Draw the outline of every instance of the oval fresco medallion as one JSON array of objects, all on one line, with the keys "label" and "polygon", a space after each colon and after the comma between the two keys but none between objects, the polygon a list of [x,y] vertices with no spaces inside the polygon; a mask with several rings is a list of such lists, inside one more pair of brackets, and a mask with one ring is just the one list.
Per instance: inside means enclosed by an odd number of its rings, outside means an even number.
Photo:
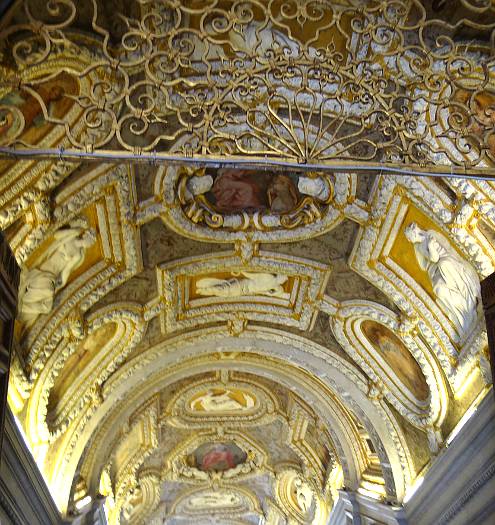
[{"label": "oval fresco medallion", "polygon": [[211,181],[211,186],[205,194],[207,204],[216,211],[227,215],[242,212],[268,211],[274,213],[281,214],[293,212],[301,203],[304,197],[299,191],[298,186],[300,175],[295,173],[281,173],[257,170],[235,169],[228,168],[216,170],[206,170],[207,181]]},{"label": "oval fresco medallion", "polygon": [[254,395],[242,390],[235,388],[211,388],[195,395],[188,403],[188,407],[192,412],[211,413],[236,412],[245,412],[253,409],[256,405],[256,399]]},{"label": "oval fresco medallion", "polygon": [[401,383],[420,401],[427,401],[429,394],[429,388],[424,375],[419,365],[398,337],[393,332],[383,325],[371,320],[367,320],[362,323],[361,327],[364,334],[382,359],[386,362],[393,371]]},{"label": "oval fresco medallion", "polygon": [[163,220],[175,230],[188,237],[219,242],[230,242],[248,238],[253,242],[264,241],[273,242],[283,240],[313,237],[334,228],[343,220],[342,204],[353,201],[355,194],[354,174],[335,174],[290,170],[223,168],[203,168],[197,169],[169,166],[158,170],[154,186],[155,195],[167,205],[161,215]]},{"label": "oval fresco medallion", "polygon": [[322,173],[305,174],[301,173],[227,168],[223,169],[208,169],[182,175],[179,179],[178,195],[185,218],[209,228],[224,228],[231,231],[289,229],[315,222],[327,213],[333,196],[334,179]]},{"label": "oval fresco medallion", "polygon": [[209,442],[201,445],[191,454],[187,458],[187,464],[191,467],[196,468],[202,471],[207,472],[213,471],[218,472],[223,472],[235,468],[246,461],[247,455],[242,449],[233,442]]}]

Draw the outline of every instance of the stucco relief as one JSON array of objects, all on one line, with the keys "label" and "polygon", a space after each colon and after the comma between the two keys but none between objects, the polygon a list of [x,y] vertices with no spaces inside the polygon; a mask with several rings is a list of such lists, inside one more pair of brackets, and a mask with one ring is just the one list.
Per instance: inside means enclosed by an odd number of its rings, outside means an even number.
[{"label": "stucco relief", "polygon": [[[336,446],[339,452],[339,460],[343,461],[344,463],[345,459],[342,454],[342,451],[336,443]],[[325,354],[324,358],[322,355],[322,358],[328,360],[330,356],[329,356]],[[184,359],[185,357],[184,351],[181,351],[181,354]],[[156,362],[156,358],[153,358],[153,362]],[[143,361],[141,357],[140,359],[141,363]],[[354,379],[358,382],[359,382],[357,378]],[[322,380],[323,378],[325,376],[322,376]],[[299,391],[299,389],[295,389],[298,391]],[[168,351],[170,351],[170,346],[169,349]],[[365,389],[366,391],[366,387],[364,387]],[[302,391],[301,394],[302,396]]]},{"label": "stucco relief", "polygon": [[284,290],[283,285],[288,281],[289,277],[285,275],[266,273],[240,271],[237,275],[227,278],[222,279],[213,277],[202,277],[195,282],[196,294],[203,296],[230,297],[255,296],[257,295],[270,296],[282,298],[288,298],[290,294]]},{"label": "stucco relief", "polygon": [[256,402],[255,398],[251,394],[237,390],[224,389],[223,388],[215,390],[210,389],[190,401],[189,407],[193,412],[202,411],[211,414],[227,412],[244,412],[248,411],[254,407]]},{"label": "stucco relief", "polygon": [[96,226],[101,244],[101,253],[83,275],[79,276],[62,290],[55,306],[47,318],[36,322],[26,336],[22,344],[29,348],[27,359],[32,368],[32,378],[36,377],[48,357],[55,348],[67,329],[67,323],[71,312],[77,307],[83,312],[87,311],[101,296],[124,281],[141,268],[141,253],[137,249],[138,234],[135,229],[124,227],[127,223],[126,215],[129,211],[132,200],[132,189],[127,168],[116,168],[112,170],[99,167],[101,177],[96,180],[91,176],[81,179],[58,194],[54,211],[55,221],[53,227],[58,228],[84,212],[96,217]]},{"label": "stucco relief", "polygon": [[324,520],[325,514],[322,515],[321,505],[316,494],[316,490],[301,473],[294,469],[281,470],[277,475],[277,488],[276,493],[279,504],[288,516],[297,522],[303,524],[320,523]]},{"label": "stucco relief", "polygon": [[181,260],[159,266],[157,270],[158,287],[164,303],[164,309],[161,315],[162,331],[166,333],[212,321],[234,321],[239,314],[246,320],[265,321],[306,329],[310,328],[315,318],[330,271],[329,266],[300,258],[285,256],[271,252],[259,251],[246,265],[237,253],[219,252],[206,256],[185,258]]},{"label": "stucco relief", "polygon": [[170,510],[170,515],[185,516],[193,517],[208,516],[214,516],[217,520],[222,518],[222,516],[234,518],[239,517],[244,513],[259,512],[259,504],[255,495],[243,488],[230,485],[222,485],[215,488],[205,488],[193,491],[189,490],[179,496],[176,502]]},{"label": "stucco relief", "polygon": [[[221,169],[217,170],[196,170],[171,166],[159,170],[155,182],[155,198],[146,203],[142,213],[142,221],[158,214],[175,230],[186,236],[198,239],[207,239],[214,242],[232,242],[250,237],[254,242],[293,240],[310,237],[332,229],[343,219],[346,206],[350,215],[358,213],[352,207],[355,190],[355,176],[340,174],[334,176],[317,173],[270,172],[266,171]],[[163,202],[162,209],[151,202]]]},{"label": "stucco relief", "polygon": [[191,496],[187,502],[187,510],[195,512],[214,512],[219,509],[229,511],[232,507],[236,507],[241,503],[241,499],[234,493],[234,494],[228,492],[218,491],[211,491]]},{"label": "stucco relief", "polygon": [[86,250],[96,242],[96,232],[83,220],[71,222],[69,226],[58,230],[54,233],[52,242],[32,268],[25,268],[22,273],[19,294],[19,319],[28,327],[32,325],[39,315],[51,313],[53,305],[55,294],[66,285],[72,273],[83,263]]},{"label": "stucco relief", "polygon": [[412,222],[404,230],[407,240],[413,244],[416,258],[422,270],[427,272],[437,301],[453,322],[459,334],[463,335],[469,332],[478,317],[478,308],[481,302],[481,292],[479,278],[474,269],[465,261],[459,255],[448,241],[444,237],[434,230],[422,230],[416,223]]},{"label": "stucco relief", "polygon": [[[426,273],[421,270],[412,245],[405,236],[405,228],[412,222],[419,224],[424,230],[433,229],[448,240],[448,233],[443,225],[452,219],[450,215],[443,217],[443,211],[449,201],[447,195],[439,189],[431,188],[423,182],[412,181],[410,185],[407,177],[398,180],[384,179],[382,184],[374,190],[372,215],[381,218],[361,229],[349,261],[352,268],[371,280],[393,299],[405,317],[417,319],[417,328],[421,333],[423,339],[439,360],[450,383],[457,389],[465,378],[469,360],[480,351],[484,343],[483,324],[480,318],[470,326],[469,332],[460,335],[449,315],[442,310],[436,302],[431,281]],[[473,268],[480,268],[477,259],[472,259]]]},{"label": "stucco relief", "polygon": [[274,417],[279,405],[277,398],[257,381],[249,382],[240,379],[230,372],[226,381],[202,381],[194,382],[169,401],[166,411],[171,416],[167,418],[167,424],[182,427],[202,427],[213,424],[252,426],[269,423]]}]

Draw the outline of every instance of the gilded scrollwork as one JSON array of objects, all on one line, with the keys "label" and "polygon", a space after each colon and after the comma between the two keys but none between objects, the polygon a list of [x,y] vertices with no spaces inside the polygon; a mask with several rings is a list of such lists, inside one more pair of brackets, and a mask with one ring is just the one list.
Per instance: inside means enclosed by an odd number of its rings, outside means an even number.
[{"label": "gilded scrollwork", "polygon": [[[385,2],[370,6],[352,2],[329,6],[311,1],[280,0],[266,5],[233,1],[212,10],[207,2],[190,16],[187,2],[146,2],[125,13],[127,26],[117,34],[100,20],[101,5],[95,0],[87,7],[92,13],[92,28],[99,39],[86,43],[74,29],[80,7],[68,0],[63,9],[49,10],[43,16],[32,11],[29,0],[23,0],[12,23],[0,36],[12,42],[11,63],[5,62],[6,93],[16,84],[20,97],[34,97],[46,121],[64,135],[73,150],[88,153],[110,147],[114,156],[128,152],[151,160],[177,158],[217,161],[221,157],[231,160],[332,166],[344,162],[386,164],[394,167],[451,165],[472,171],[493,163],[493,127],[490,109],[490,75],[482,65],[490,58],[490,33],[493,29],[493,6],[485,6],[485,20],[480,20],[480,9],[472,2],[462,2],[466,13],[456,24],[441,11],[430,13],[420,0],[398,0],[392,10]],[[83,94],[72,95],[83,115],[77,126],[50,108],[51,97],[42,90],[43,81],[32,74],[42,63],[52,60],[62,48],[75,54],[91,53],[91,66],[70,75],[79,81],[91,80],[91,87]],[[25,136],[32,118],[11,100],[2,100],[3,146],[29,149],[36,145]],[[480,32],[475,50],[459,36],[458,26],[473,25]],[[30,15],[26,23],[18,14],[23,7]]]},{"label": "gilded scrollwork", "polygon": [[[311,0],[141,1],[57,1],[38,9],[34,0],[21,0],[12,7],[9,26],[0,30],[0,225],[18,261],[25,267],[8,398],[60,510],[65,514],[83,495],[106,496],[110,525],[189,522],[209,514],[236,523],[279,519],[296,523],[324,522],[341,486],[358,491],[370,471],[377,478],[377,496],[399,505],[423,465],[439,454],[460,412],[491,382],[477,282],[493,272],[495,261],[495,184],[489,180],[446,177],[451,174],[492,176],[495,159],[494,83],[487,64],[495,11],[490,2],[459,0],[449,16],[440,1],[430,10],[421,0],[320,2]],[[451,269],[470,274],[464,324],[439,297],[448,282],[440,267],[449,258]],[[463,23],[477,29],[476,43],[461,40]],[[421,247],[406,233],[415,223],[422,232]],[[418,172],[444,175],[438,179],[412,176]],[[146,159],[131,166],[116,161]],[[79,247],[85,231],[92,238]]]}]

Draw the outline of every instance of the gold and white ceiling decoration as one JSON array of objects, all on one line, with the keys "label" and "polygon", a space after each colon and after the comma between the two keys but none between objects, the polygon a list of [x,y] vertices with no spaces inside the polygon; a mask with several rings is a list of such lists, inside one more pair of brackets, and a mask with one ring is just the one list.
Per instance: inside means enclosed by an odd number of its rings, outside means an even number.
[{"label": "gold and white ceiling decoration", "polygon": [[[46,5],[38,0],[19,0],[10,12],[0,38],[7,46],[2,68],[3,86],[0,110],[3,116],[1,146],[4,154],[30,157],[36,149],[47,159],[64,154],[73,159],[97,154],[107,158],[161,160],[184,158],[213,165],[220,160],[258,165],[268,161],[282,165],[324,166],[346,171],[353,165],[360,169],[381,168],[480,174],[495,158],[492,46],[490,37],[495,25],[495,8],[490,0],[456,0],[455,5],[419,0],[398,0],[392,4],[381,0],[337,0],[329,4],[313,0],[271,0],[267,2],[236,0],[178,1],[137,0],[126,4],[118,0],[106,5],[94,0],[82,6],[71,0]],[[191,211],[199,194],[183,192],[180,203]],[[42,117],[51,127],[40,135],[31,129]],[[208,209],[201,206],[200,220],[211,220]],[[25,109],[31,100],[38,110]]]},{"label": "gold and white ceiling decoration", "polygon": [[[471,40],[469,31],[456,36],[446,22],[431,25],[420,1],[401,1],[388,11],[384,1],[364,7],[355,23],[357,1],[335,3],[327,33],[319,32],[320,12],[331,13],[322,3],[272,1],[240,12],[240,2],[183,2],[121,6],[127,18],[115,18],[118,7],[107,1],[74,8],[69,0],[52,12],[34,1],[24,14],[15,10],[6,33],[13,45],[2,51],[7,85],[1,85],[1,144],[23,150],[42,149],[43,159],[0,160],[0,225],[23,268],[9,400],[61,513],[73,513],[82,498],[104,496],[110,524],[265,523],[283,525],[325,522],[341,487],[400,504],[417,477],[425,472],[464,413],[491,381],[486,364],[486,339],[479,295],[479,280],[493,272],[495,261],[495,184],[489,181],[364,173],[365,158],[386,167],[438,167],[493,170],[490,70],[471,69],[470,83],[461,83],[462,69],[445,73],[438,62],[460,52],[479,65],[486,46],[483,42],[466,51],[464,43],[414,61],[421,48],[398,37],[419,33],[425,46],[438,27],[453,38]],[[375,101],[390,109],[397,100],[398,84],[378,83],[372,67],[366,85],[346,80],[334,97],[332,125],[325,110],[320,131],[312,129],[318,115],[305,122],[316,76],[297,88],[286,62],[307,72],[310,60],[328,91],[332,75],[342,79],[362,75],[350,60],[367,37],[370,64],[381,53],[380,68],[392,68],[400,79],[429,71],[430,97],[417,96],[414,119],[423,131],[410,129],[412,110],[405,101],[387,116],[364,106]],[[215,54],[249,38],[265,42],[270,30],[278,49],[264,49],[266,71],[284,69],[271,88],[256,92],[256,68],[249,69],[246,55],[235,67],[240,76],[223,107],[207,97],[217,82],[202,85],[194,65],[214,62],[211,74],[229,83],[235,56],[228,56],[224,78]],[[32,41],[16,42],[17,24],[37,13],[47,18]],[[62,147],[86,153],[115,153],[112,162],[71,160],[59,149],[55,159],[48,150]],[[307,169],[309,163],[353,160],[352,169]],[[149,157],[150,163],[115,163],[130,143],[133,154]],[[473,16],[481,34],[490,30],[493,8]],[[240,109],[260,97],[266,102],[266,118]],[[233,136],[242,116],[253,125],[251,139]],[[410,65],[397,74],[399,63],[386,46],[397,46]],[[161,71],[160,87],[136,77],[146,64],[145,77]],[[158,24],[174,24],[169,41],[152,29]],[[286,159],[291,168],[280,171],[260,162]],[[320,133],[319,155],[307,149],[312,133]],[[451,20],[466,18],[472,2],[464,1]],[[159,164],[169,154],[183,154],[182,163]],[[447,100],[456,100],[458,115],[449,119]],[[122,56],[109,49],[123,38]],[[451,98],[454,79],[464,91]],[[122,131],[132,119],[145,125]],[[156,103],[165,111],[134,106]],[[189,113],[176,109],[182,104],[196,108]],[[219,18],[210,22],[205,8]],[[92,27],[95,5],[99,14]]]}]

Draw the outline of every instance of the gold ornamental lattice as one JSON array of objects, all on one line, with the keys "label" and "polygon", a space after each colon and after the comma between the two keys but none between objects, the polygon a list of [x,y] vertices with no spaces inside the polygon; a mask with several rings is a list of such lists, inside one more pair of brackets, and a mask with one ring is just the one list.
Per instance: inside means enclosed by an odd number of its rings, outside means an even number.
[{"label": "gold ornamental lattice", "polygon": [[[495,8],[493,0],[452,0],[446,4],[440,0],[135,0],[109,22],[102,14],[103,2],[21,0],[5,15],[0,36],[1,65],[0,98],[0,155],[21,158],[82,158],[116,160],[180,161],[204,164],[271,165],[324,170],[389,170],[395,172],[495,176]],[[63,88],[72,82],[76,89]]]}]

